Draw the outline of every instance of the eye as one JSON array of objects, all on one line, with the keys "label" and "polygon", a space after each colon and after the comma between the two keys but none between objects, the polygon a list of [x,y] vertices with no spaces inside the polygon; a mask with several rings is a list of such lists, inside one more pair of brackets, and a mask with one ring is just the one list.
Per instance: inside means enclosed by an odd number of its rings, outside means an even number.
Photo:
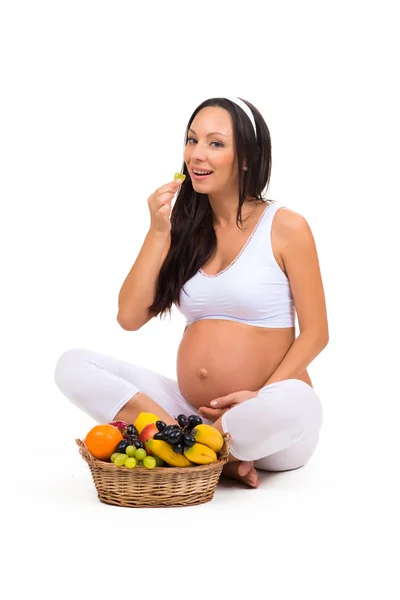
[{"label": "eye", "polygon": [[[210,143],[213,144],[217,144],[216,148],[217,147],[223,147],[223,144],[219,142],[215,141]],[[191,140],[197,141],[194,139],[196,138],[190,137],[189,137],[187,141],[188,145],[189,144]]]}]

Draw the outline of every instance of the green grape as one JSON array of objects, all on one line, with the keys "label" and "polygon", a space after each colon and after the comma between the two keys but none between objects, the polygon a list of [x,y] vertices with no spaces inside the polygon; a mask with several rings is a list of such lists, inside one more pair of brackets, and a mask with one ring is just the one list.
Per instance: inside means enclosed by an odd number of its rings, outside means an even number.
[{"label": "green grape", "polygon": [[111,462],[114,463],[115,459],[120,453],[116,452],[117,453],[113,453],[110,458]]},{"label": "green grape", "polygon": [[154,457],[152,456],[146,456],[143,460],[143,464],[145,468],[149,469],[153,469],[156,465],[156,461]]},{"label": "green grape", "polygon": [[143,460],[138,460],[137,462],[137,466],[143,466]]},{"label": "green grape", "polygon": [[132,445],[129,445],[125,450],[126,455],[129,457],[135,457],[136,447]]},{"label": "green grape", "polygon": [[186,178],[186,175],[185,175],[181,173],[176,172],[174,175],[174,180],[181,179],[183,182]]},{"label": "green grape", "polygon": [[137,462],[135,458],[133,457],[128,457],[125,462],[125,467],[129,468],[133,468],[136,466]]},{"label": "green grape", "polygon": [[128,458],[129,457],[125,454],[120,453],[115,459],[114,462],[115,465],[119,466],[123,466]]},{"label": "green grape", "polygon": [[137,460],[141,461],[145,458],[147,454],[144,448],[139,448],[135,450],[135,455],[134,455]]},{"label": "green grape", "polygon": [[157,456],[154,457],[156,462],[156,467],[163,467],[165,463],[164,462],[162,459]]}]

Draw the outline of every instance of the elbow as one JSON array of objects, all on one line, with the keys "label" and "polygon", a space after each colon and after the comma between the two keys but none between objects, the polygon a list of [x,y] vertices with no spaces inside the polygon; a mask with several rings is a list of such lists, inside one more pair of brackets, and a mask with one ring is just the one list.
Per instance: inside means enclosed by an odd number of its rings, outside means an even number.
[{"label": "elbow", "polygon": [[328,345],[329,341],[329,332],[327,328],[326,330],[321,333],[321,331],[318,338],[319,340],[321,350],[322,350]]},{"label": "elbow", "polygon": [[128,319],[124,316],[118,312],[117,317],[117,321],[121,328],[125,330],[126,331],[137,331],[138,327],[132,322],[133,321]]},{"label": "elbow", "polygon": [[316,349],[320,352],[328,345],[329,339],[329,334],[328,330],[324,328],[325,329],[311,329],[301,332],[309,339],[309,343]]}]

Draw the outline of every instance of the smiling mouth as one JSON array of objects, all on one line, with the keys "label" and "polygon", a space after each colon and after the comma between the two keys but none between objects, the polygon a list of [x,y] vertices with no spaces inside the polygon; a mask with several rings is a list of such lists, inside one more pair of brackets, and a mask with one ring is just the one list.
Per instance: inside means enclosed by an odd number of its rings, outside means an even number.
[{"label": "smiling mouth", "polygon": [[204,173],[196,173],[192,168],[192,175],[195,179],[200,180],[204,179],[208,177],[213,174],[213,171],[209,171]]}]

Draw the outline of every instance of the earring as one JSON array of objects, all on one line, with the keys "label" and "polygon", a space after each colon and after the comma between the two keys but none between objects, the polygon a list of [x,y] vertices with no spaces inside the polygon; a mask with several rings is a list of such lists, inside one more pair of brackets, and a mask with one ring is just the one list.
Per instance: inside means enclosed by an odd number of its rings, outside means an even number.
[{"label": "earring", "polygon": [[247,167],[246,165],[243,169],[243,170],[247,171]]}]

